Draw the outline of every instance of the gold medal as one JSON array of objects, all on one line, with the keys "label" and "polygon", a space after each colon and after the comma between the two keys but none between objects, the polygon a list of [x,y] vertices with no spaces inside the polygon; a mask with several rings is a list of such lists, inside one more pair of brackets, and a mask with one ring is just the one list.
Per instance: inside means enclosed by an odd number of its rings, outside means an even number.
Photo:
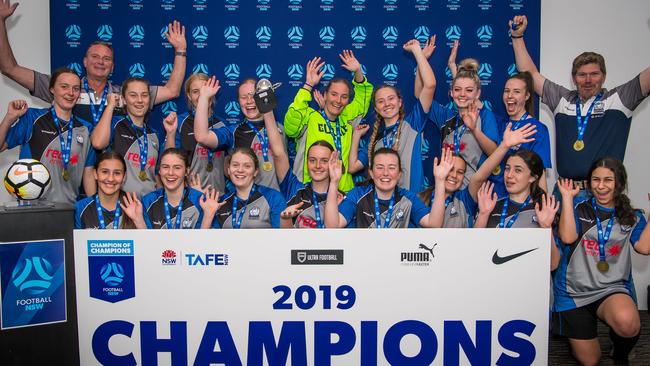
[{"label": "gold medal", "polygon": [[265,161],[262,166],[263,170],[268,172],[272,170],[273,168],[273,166],[271,162],[269,161]]},{"label": "gold medal", "polygon": [[597,263],[597,267],[600,272],[607,272],[609,269],[609,265],[606,261],[602,260]]},{"label": "gold medal", "polygon": [[208,162],[208,163],[206,168],[207,172],[212,172],[214,168],[214,166],[212,162]]},{"label": "gold medal", "polygon": [[139,179],[142,181],[146,181],[147,179],[147,175],[146,171],[142,170],[139,173]]},{"label": "gold medal", "polygon": [[65,180],[63,181],[69,181],[70,177],[70,174],[68,170],[66,169],[64,169],[61,174],[63,179]]},{"label": "gold medal", "polygon": [[498,176],[501,172],[501,170],[500,166],[496,166],[492,172],[492,175]]},{"label": "gold medal", "polygon": [[585,145],[583,140],[576,140],[573,145],[573,149],[576,151],[580,151],[584,149]]}]

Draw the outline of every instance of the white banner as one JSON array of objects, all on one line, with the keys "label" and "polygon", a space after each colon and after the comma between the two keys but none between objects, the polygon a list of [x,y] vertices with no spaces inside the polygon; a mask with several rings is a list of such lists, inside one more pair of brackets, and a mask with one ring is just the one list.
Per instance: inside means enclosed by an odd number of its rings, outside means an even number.
[{"label": "white banner", "polygon": [[75,231],[75,263],[81,364],[265,365],[460,365],[546,365],[548,349],[550,231],[537,229],[439,229],[355,230],[241,230]]}]

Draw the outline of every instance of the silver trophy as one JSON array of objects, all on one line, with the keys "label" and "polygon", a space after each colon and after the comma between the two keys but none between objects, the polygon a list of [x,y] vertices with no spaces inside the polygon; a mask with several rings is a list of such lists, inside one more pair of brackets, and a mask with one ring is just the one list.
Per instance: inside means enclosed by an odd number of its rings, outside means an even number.
[{"label": "silver trophy", "polygon": [[272,111],[277,105],[277,99],[274,91],[282,84],[280,83],[272,84],[270,80],[266,79],[260,79],[257,83],[256,87],[256,91],[254,97],[255,102],[258,109],[261,113],[266,113]]}]

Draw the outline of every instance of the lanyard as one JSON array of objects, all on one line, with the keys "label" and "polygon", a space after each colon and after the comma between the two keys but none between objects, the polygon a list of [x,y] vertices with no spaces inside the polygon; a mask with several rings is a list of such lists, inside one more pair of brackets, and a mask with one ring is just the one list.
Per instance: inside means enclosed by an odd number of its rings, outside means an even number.
[{"label": "lanyard", "polygon": [[164,210],[167,229],[182,229],[181,224],[183,207],[183,203],[185,196],[185,189],[184,187],[180,202],[177,209],[175,222],[173,225],[171,218],[170,209],[170,205],[167,198],[167,194],[163,188],[163,196]]},{"label": "lanyard", "polygon": [[321,111],[321,115],[322,115],[327,125],[328,132],[329,132],[333,140],[336,149],[339,154],[339,160],[343,160],[342,153],[342,138],[341,133],[340,118],[337,117],[336,122],[336,133],[332,127],[331,122],[327,116],[324,111]]},{"label": "lanyard", "polygon": [[522,205],[519,207],[517,211],[505,225],[504,224],[507,213],[508,208],[508,204],[510,200],[509,198],[506,198],[501,212],[500,222],[497,228],[511,228],[517,219],[522,209],[528,205],[532,197],[528,196]]},{"label": "lanyard", "polygon": [[455,192],[454,192],[445,199],[445,209],[453,202],[455,194]]},{"label": "lanyard", "polygon": [[324,228],[324,225],[322,221],[319,205],[316,194],[312,186],[312,203],[314,207],[315,213],[315,218],[317,222],[317,228]]},{"label": "lanyard", "polygon": [[398,121],[396,124],[390,127],[387,127],[384,129],[383,142],[384,147],[392,149],[394,144],[395,137],[396,137],[400,122],[402,121]]},{"label": "lanyard", "polygon": [[240,229],[244,214],[245,214],[246,208],[251,198],[254,194],[257,188],[257,187],[254,183],[248,197],[244,202],[243,206],[239,215],[238,214],[237,205],[238,207],[239,198],[235,192],[232,207],[232,211],[231,215],[232,225],[234,229]]},{"label": "lanyard", "polygon": [[603,233],[601,221],[599,217],[598,210],[595,198],[592,198],[591,202],[594,210],[596,214],[596,224],[598,236],[599,250],[599,255],[600,261],[606,261],[605,246],[606,242],[609,240],[615,218],[615,211],[612,212],[604,233]]},{"label": "lanyard", "polygon": [[511,122],[514,122],[512,129],[512,131],[518,130],[522,122],[523,121],[527,119],[529,115],[526,111],[518,121],[515,121],[517,122],[511,120]]},{"label": "lanyard", "polygon": [[[95,105],[94,92],[92,98],[90,101],[90,108],[93,120],[94,125],[97,125],[105,108],[106,101],[107,97],[109,91],[108,82],[107,82],[103,91],[100,104],[97,111],[95,108],[96,104]],[[88,94],[90,100],[90,90],[87,78],[84,78],[84,85],[83,83],[84,88]]]},{"label": "lanyard", "polygon": [[598,101],[602,98],[603,94],[601,91],[595,98],[588,109],[586,115],[582,117],[581,109],[581,105],[580,101],[579,96],[576,102],[576,109],[577,129],[578,135],[577,140],[582,142],[585,133],[588,122],[592,113],[594,107]]},{"label": "lanyard", "polygon": [[268,138],[266,130],[266,128],[262,128],[260,133],[250,121],[246,120],[246,123],[249,127],[256,135],[258,138],[260,142],[262,150],[263,160],[265,162],[269,161],[268,158],[268,144],[269,146]]},{"label": "lanyard", "polygon": [[[143,123],[143,128],[137,127],[127,113],[126,118],[130,124],[135,133],[135,137],[139,147],[140,155],[139,157],[140,169],[141,172],[145,172],[146,168],[148,151],[148,139],[146,127]],[[137,136],[137,131],[142,129],[143,133],[143,137],[141,142],[140,138]]]},{"label": "lanyard", "polygon": [[67,139],[67,144],[66,142],[66,138],[63,137],[63,125],[60,126],[60,123],[55,110],[53,106],[50,109],[56,130],[57,130],[61,149],[63,169],[66,171],[70,160],[72,140],[72,135],[73,126],[72,124],[73,118],[72,115],[68,124]]},{"label": "lanyard", "polygon": [[390,221],[392,214],[394,206],[395,195],[394,190],[389,203],[388,209],[386,213],[386,218],[382,227],[381,222],[381,216],[379,200],[377,195],[376,188],[374,191],[375,221],[377,228],[388,228],[390,224]]},{"label": "lanyard", "polygon": [[[103,212],[98,193],[95,196],[95,202],[98,220],[100,229],[105,229],[106,227],[105,221],[103,216]],[[121,211],[119,199],[118,200],[115,211],[113,222],[113,229],[119,229],[119,220],[121,215]]]},{"label": "lanyard", "polygon": [[461,119],[461,125],[459,129],[458,125],[459,117],[457,114],[456,119],[456,123],[454,127],[453,133],[454,147],[454,154],[459,156],[460,152],[460,146],[462,137],[465,132],[467,126],[463,124]]}]

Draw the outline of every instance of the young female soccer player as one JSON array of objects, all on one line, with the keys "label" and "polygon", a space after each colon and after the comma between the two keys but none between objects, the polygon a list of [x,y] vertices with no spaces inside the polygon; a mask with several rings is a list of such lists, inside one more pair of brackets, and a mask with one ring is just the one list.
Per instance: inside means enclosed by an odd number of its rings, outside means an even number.
[{"label": "young female soccer player", "polygon": [[210,188],[206,189],[205,194],[188,186],[186,180],[189,170],[189,165],[187,157],[181,150],[174,148],[168,148],[161,155],[159,171],[160,180],[163,187],[144,196],[140,203],[135,195],[127,195],[123,208],[124,212],[131,218],[137,228],[160,229],[205,229],[213,227],[214,214],[221,205],[218,201],[218,192]]},{"label": "young female soccer player", "polygon": [[579,362],[586,365],[598,364],[601,354],[597,334],[597,321],[602,319],[610,328],[610,337],[613,342],[613,359],[627,365],[627,356],[639,338],[640,322],[631,274],[632,267],[631,254],[632,250],[645,255],[650,254],[650,231],[641,212],[633,209],[625,193],[627,189],[627,175],[622,162],[614,158],[605,157],[595,162],[589,170],[589,181],[592,198],[580,203],[574,208],[573,200],[580,190],[571,180],[560,180],[558,185],[562,198],[562,207],[558,233],[563,244],[560,266],[554,278],[556,331],[568,338],[574,355]]},{"label": "young female soccer player", "polygon": [[0,151],[20,145],[20,158],[30,158],[38,160],[46,166],[50,173],[52,181],[50,189],[44,199],[54,202],[74,204],[79,193],[79,188],[83,182],[84,192],[88,195],[94,195],[96,189],[92,171],[95,160],[95,153],[90,144],[90,133],[92,128],[89,123],[74,116],[72,112],[80,93],[80,79],[75,72],[67,68],[62,68],[54,71],[50,80],[50,91],[54,97],[51,107],[42,109],[29,108],[25,100],[16,100],[9,103],[7,112],[0,124]]},{"label": "young female soccer player", "polygon": [[339,55],[345,69],[354,73],[354,99],[350,102],[352,87],[346,79],[336,78],[330,81],[325,90],[324,99],[324,108],[319,112],[309,106],[312,90],[320,81],[325,72],[323,68],[326,63],[319,57],[315,57],[307,63],[305,84],[297,93],[285,116],[284,124],[286,135],[297,140],[297,152],[294,164],[294,173],[303,183],[310,180],[307,167],[307,151],[315,141],[324,140],[330,143],[336,150],[340,159],[342,159],[344,169],[342,178],[340,182],[340,189],[346,192],[354,187],[352,176],[348,170],[348,163],[352,137],[352,130],[365,114],[369,108],[373,87],[365,78],[361,65],[352,51],[345,50]]},{"label": "young female soccer player", "polygon": [[[395,87],[388,85],[383,85],[375,90],[373,99],[376,116],[369,144],[366,148],[359,149],[360,138],[371,128],[366,124],[362,124],[353,130],[349,159],[348,168],[350,173],[355,173],[361,170],[366,166],[374,151],[382,147],[391,148],[399,153],[402,165],[402,174],[398,185],[408,190],[419,191],[423,188],[424,181],[421,150],[421,134],[425,125],[435,89],[435,80],[433,72],[418,40],[413,39],[403,44],[403,49],[413,54],[417,64],[417,78],[421,80],[420,94],[416,95],[417,100],[411,112],[406,116],[403,107],[403,101],[400,91]],[[435,47],[435,43],[428,43],[427,47]],[[434,36],[431,42],[435,42]]]},{"label": "young female soccer player", "polygon": [[75,204],[75,229],[116,229],[135,228],[134,224],[128,216],[122,214],[120,204],[120,200],[125,194],[121,189],[126,179],[126,164],[122,156],[115,152],[104,152],[98,155],[93,172],[94,177],[97,183],[97,193],[94,195],[79,201]]},{"label": "young female soccer player", "polygon": [[150,127],[147,118],[150,102],[149,83],[146,79],[131,77],[122,84],[122,96],[124,100],[126,115],[113,117],[114,109],[121,97],[113,92],[108,98],[108,103],[99,121],[92,134],[91,139],[93,147],[100,150],[107,148],[120,154],[124,157],[127,164],[127,179],[124,185],[124,190],[142,196],[154,190],[156,183],[156,165],[161,147],[156,130]]},{"label": "young female soccer player", "polygon": [[278,191],[255,183],[255,178],[259,171],[259,162],[256,155],[251,148],[241,147],[235,149],[229,158],[228,173],[235,188],[233,192],[226,196],[216,214],[217,225],[222,228],[280,228],[280,214],[286,207],[284,199]]}]

